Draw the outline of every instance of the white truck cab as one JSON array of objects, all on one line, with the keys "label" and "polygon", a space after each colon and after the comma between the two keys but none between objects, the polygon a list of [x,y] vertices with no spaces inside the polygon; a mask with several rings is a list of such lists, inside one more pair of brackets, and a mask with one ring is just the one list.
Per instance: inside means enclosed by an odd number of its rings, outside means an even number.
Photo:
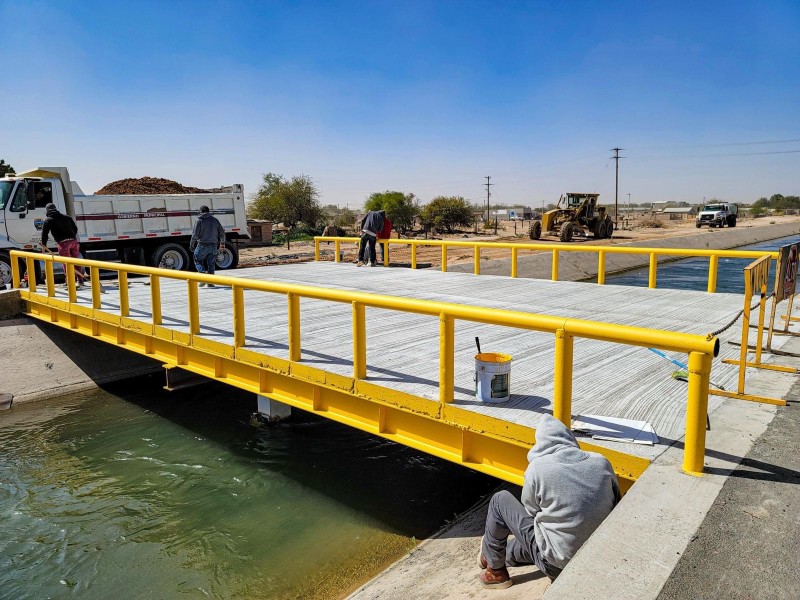
[{"label": "white truck cab", "polygon": [[730,227],[736,227],[738,212],[738,205],[730,203],[717,202],[704,205],[696,218],[696,227],[700,228],[705,225],[722,228],[727,224]]}]

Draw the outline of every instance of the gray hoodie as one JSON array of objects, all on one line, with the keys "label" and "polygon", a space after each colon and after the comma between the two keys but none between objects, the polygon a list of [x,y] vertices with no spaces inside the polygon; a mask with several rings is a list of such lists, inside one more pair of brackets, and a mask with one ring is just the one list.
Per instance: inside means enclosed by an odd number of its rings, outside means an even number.
[{"label": "gray hoodie", "polygon": [[536,443],[528,454],[529,464],[525,472],[521,500],[526,510],[534,519],[534,532],[537,546],[545,560],[552,566],[563,569],[578,550],[611,511],[621,496],[616,477],[608,460],[601,455],[580,450],[572,433],[562,422],[547,414],[536,430]]},{"label": "gray hoodie", "polygon": [[383,230],[385,211],[369,211],[365,217],[362,226],[362,232],[370,234],[374,237]]}]

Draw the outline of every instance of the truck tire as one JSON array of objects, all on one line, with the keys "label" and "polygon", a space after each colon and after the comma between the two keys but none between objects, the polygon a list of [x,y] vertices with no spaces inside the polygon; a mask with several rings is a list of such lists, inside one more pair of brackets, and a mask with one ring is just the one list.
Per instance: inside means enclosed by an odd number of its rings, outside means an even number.
[{"label": "truck tire", "polygon": [[560,241],[565,242],[571,242],[573,238],[573,234],[572,223],[568,222],[562,225],[559,232],[559,237]]},{"label": "truck tire", "polygon": [[216,268],[221,270],[232,269],[237,267],[239,261],[238,248],[230,242],[226,240],[225,245],[225,250],[218,252],[216,260]]},{"label": "truck tire", "polygon": [[696,228],[700,228],[702,227],[701,223],[697,222],[696,224]]},{"label": "truck tire", "polygon": [[736,223],[737,219],[736,215],[732,215],[728,217],[728,226],[731,227],[736,227]]},{"label": "truck tire", "polygon": [[0,289],[11,289],[12,276],[11,263],[11,259],[9,253],[2,252],[0,255]]},{"label": "truck tire", "polygon": [[529,237],[533,240],[537,240],[541,238],[542,230],[542,225],[541,221],[533,221],[530,226],[529,233]]},{"label": "truck tire", "polygon": [[190,262],[189,255],[186,249],[175,243],[166,243],[156,248],[152,256],[152,265],[155,267],[176,270],[188,270]]},{"label": "truck tire", "polygon": [[598,219],[594,224],[593,229],[592,227],[592,232],[594,239],[601,239],[605,237],[605,221]]}]

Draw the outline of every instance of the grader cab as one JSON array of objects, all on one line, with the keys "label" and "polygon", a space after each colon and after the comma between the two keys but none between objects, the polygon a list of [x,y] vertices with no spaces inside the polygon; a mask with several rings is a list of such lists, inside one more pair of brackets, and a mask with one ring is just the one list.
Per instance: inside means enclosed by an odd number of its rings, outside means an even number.
[{"label": "grader cab", "polygon": [[591,233],[595,239],[603,239],[612,237],[614,225],[605,207],[601,207],[597,205],[599,194],[577,193],[568,193],[561,196],[556,208],[545,213],[541,220],[532,221],[529,232],[530,238],[534,240],[540,239],[543,234],[558,236],[561,242],[571,242],[574,236],[587,237]]}]

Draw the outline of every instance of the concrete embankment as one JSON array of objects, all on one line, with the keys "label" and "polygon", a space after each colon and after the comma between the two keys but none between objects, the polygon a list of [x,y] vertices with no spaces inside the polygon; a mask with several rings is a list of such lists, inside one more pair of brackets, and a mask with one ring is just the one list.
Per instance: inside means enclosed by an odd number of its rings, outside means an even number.
[{"label": "concrete embankment", "polygon": [[[794,235],[800,232],[800,222],[795,222],[750,226],[741,226],[731,229],[703,229],[687,235],[635,242],[625,242],[625,231],[616,233],[610,247],[636,247],[706,249],[729,249]],[[576,281],[597,277],[597,255],[593,252],[589,253],[563,252],[559,256],[559,279],[565,281]],[[520,254],[518,261],[518,277],[550,279],[551,275],[552,260],[550,251],[526,256]],[[606,254],[606,274],[622,272],[647,266],[649,262],[649,255]],[[481,273],[488,275],[510,275],[510,258],[486,260],[481,262]],[[447,266],[449,271],[473,272],[472,262]],[[658,257],[660,263],[669,261],[671,257]],[[592,245],[592,239],[585,241],[586,245]]]},{"label": "concrete embankment", "polygon": [[0,373],[0,394],[11,394],[15,403],[42,399],[75,392],[108,383],[160,371],[161,366],[159,362],[67,330],[60,327],[25,317],[21,314],[22,302],[17,291],[2,291],[0,295],[0,352],[4,358],[4,365]]},{"label": "concrete embankment", "polygon": [[[710,415],[712,428],[707,434],[706,473],[701,477],[689,476],[681,470],[683,446],[680,440],[652,464],[572,561],[553,585],[534,567],[510,569],[515,584],[507,590],[485,590],[480,587],[476,559],[486,513],[485,503],[457,519],[452,525],[430,539],[353,594],[350,600],[406,600],[414,597],[492,599],[594,600],[608,598],[643,600],[656,599],[715,502],[725,482],[757,440],[770,427],[776,407],[728,399]],[[639,245],[654,247],[728,249],[798,234],[798,222],[757,227],[716,230],[644,243]],[[765,396],[789,398],[798,375],[765,371],[748,372],[748,392]],[[560,279],[580,280],[596,276],[596,254],[561,254]],[[520,276],[550,278],[551,257],[549,252],[520,258]],[[648,256],[635,263],[636,256],[607,257],[607,271],[623,271],[647,265]],[[484,274],[510,274],[509,260],[482,261],[481,269]],[[800,354],[800,338],[791,339],[782,349]],[[767,570],[769,555],[764,555],[760,565],[750,567],[750,573]],[[800,359],[779,356],[781,363],[800,368]],[[447,267],[472,273],[472,264]],[[690,565],[682,585],[693,579]],[[680,598],[697,597],[688,592]]]}]

